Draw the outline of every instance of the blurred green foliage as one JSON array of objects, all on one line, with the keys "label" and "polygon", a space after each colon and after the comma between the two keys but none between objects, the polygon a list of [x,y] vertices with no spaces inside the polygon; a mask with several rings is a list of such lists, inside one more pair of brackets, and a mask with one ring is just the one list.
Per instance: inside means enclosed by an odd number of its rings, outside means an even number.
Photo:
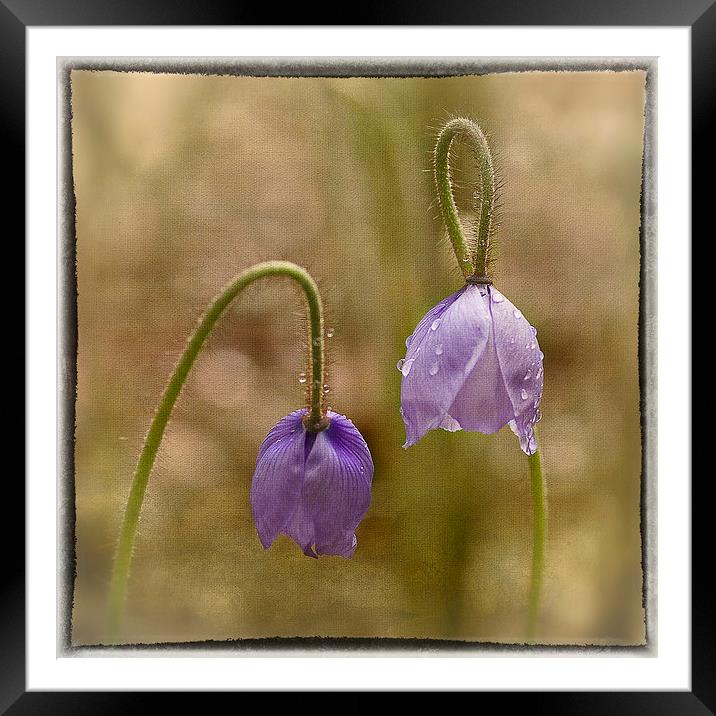
[{"label": "blurred green foliage", "polygon": [[[208,343],[180,396],[147,491],[130,582],[124,638],[135,643],[273,636],[427,637],[508,642],[524,638],[531,549],[531,507],[528,464],[509,428],[494,436],[436,431],[405,452],[396,362],[404,353],[404,340],[427,309],[462,283],[437,213],[430,169],[435,130],[451,114],[471,115],[488,131],[504,184],[495,283],[537,327],[546,362],[541,440],[547,478],[550,522],[540,638],[549,643],[631,644],[644,642],[640,530],[640,437],[637,347],[640,193],[645,78],[643,73],[515,73],[435,79],[252,78],[75,71],[72,75],[73,145],[77,219],[79,349],[76,442],[77,572],[73,621],[74,644],[102,643],[111,558],[136,458],[160,393],[201,311],[230,277],[261,259],[289,259],[306,267],[320,283],[328,310],[330,406],[350,416],[369,442],[376,466],[371,510],[357,531],[356,557],[308,559],[285,537],[264,553],[254,532],[248,496],[257,449],[267,430],[304,400],[297,374],[306,366],[303,298],[290,282],[278,280],[250,288],[231,308]],[[467,206],[475,172],[458,147],[455,164],[459,203]]]}]

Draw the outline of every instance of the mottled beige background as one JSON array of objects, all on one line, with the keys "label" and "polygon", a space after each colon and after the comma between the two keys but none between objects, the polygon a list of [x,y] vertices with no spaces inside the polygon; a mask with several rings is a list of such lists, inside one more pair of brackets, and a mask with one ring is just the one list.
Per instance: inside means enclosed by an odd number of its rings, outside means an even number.
[{"label": "mottled beige background", "polygon": [[[372,507],[357,532],[359,545],[354,559],[308,559],[285,537],[264,553],[254,532],[248,497],[256,451],[269,427],[304,400],[297,376],[304,366],[301,293],[281,279],[250,288],[230,309],[202,353],[178,403],[147,492],[129,588],[125,640],[155,642],[293,635],[431,637],[510,642],[523,639],[531,550],[531,504],[527,462],[509,428],[493,436],[432,431],[418,446],[404,452],[396,361],[404,354],[403,341],[427,309],[462,284],[435,208],[429,157],[439,122],[458,112],[478,119],[491,135],[504,183],[495,283],[537,327],[546,361],[541,438],[549,491],[549,535],[541,639],[549,643],[634,644],[644,640],[640,555],[640,443],[637,350],[640,173],[643,142],[644,73],[519,73],[440,79],[291,79],[72,72],[73,145],[77,216],[79,350],[76,443],[77,570],[72,639],[78,645],[104,640],[104,612],[112,555],[134,465],[161,390],[198,316],[227,279],[256,261],[283,257],[308,267],[322,287],[335,335],[329,340],[331,405],[352,418],[371,446],[376,466]],[[456,178],[470,190],[472,171],[458,150]]]}]

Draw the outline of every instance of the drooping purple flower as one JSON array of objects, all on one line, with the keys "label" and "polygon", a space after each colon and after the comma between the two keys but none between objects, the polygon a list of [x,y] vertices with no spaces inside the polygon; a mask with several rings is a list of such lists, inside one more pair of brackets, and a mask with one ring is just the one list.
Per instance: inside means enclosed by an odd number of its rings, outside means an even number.
[{"label": "drooping purple flower", "polygon": [[299,545],[307,556],[339,555],[350,559],[358,543],[354,532],[369,507],[371,496],[371,484],[374,470],[371,455],[365,440],[349,418],[328,410],[329,426],[318,433],[305,430],[303,419],[309,411],[303,408],[283,418],[270,431],[260,447],[250,494],[253,515],[259,538],[265,549],[269,548],[279,533],[287,535]]},{"label": "drooping purple flower", "polygon": [[538,449],[533,425],[540,419],[539,407],[543,388],[543,355],[537,342],[536,331],[513,304],[492,286],[468,284],[438,304],[425,315],[406,342],[406,357],[397,364],[402,374],[401,411],[406,428],[406,448],[417,443],[430,429],[461,430],[494,433],[508,423],[518,437],[523,451],[530,456]]}]

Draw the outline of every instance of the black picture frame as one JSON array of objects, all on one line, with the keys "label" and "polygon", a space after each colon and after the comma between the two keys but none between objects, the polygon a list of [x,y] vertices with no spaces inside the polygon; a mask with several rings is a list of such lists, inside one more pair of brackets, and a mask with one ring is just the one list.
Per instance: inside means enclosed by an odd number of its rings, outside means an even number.
[{"label": "black picture frame", "polygon": [[[541,0],[526,4],[513,0],[483,8],[462,0],[446,0],[436,10],[423,3],[399,3],[378,10],[363,5],[350,24],[515,25],[689,26],[692,34],[692,145],[700,150],[692,153],[692,216],[695,224],[711,204],[705,195],[710,183],[707,170],[712,168],[716,64],[716,8],[711,0],[689,0],[680,4],[652,3],[648,7],[609,0],[600,4],[565,0],[551,3]],[[232,25],[263,24],[269,13],[245,6],[227,6],[207,0],[199,6],[162,0],[113,2],[106,0],[0,0],[0,60],[4,69],[3,101],[0,105],[0,125],[6,148],[6,176],[13,177],[3,193],[7,216],[14,215],[19,225],[12,237],[24,232],[24,215],[18,208],[24,204],[25,152],[25,31],[28,26],[155,25]],[[496,696],[509,699],[516,708],[521,701],[534,710],[549,709],[550,713],[602,713],[607,710],[634,713],[712,713],[716,712],[714,604],[716,600],[709,578],[712,539],[706,531],[706,511],[711,505],[711,478],[704,472],[692,482],[692,683],[691,692],[553,693],[501,693]],[[2,575],[2,606],[0,613],[0,714],[103,713],[129,709],[136,711],[153,700],[150,695],[55,692],[25,692],[25,573],[24,552],[8,553]],[[6,475],[5,505],[24,505],[24,485]],[[22,515],[16,524],[3,520],[5,545],[16,544],[24,530]],[[300,24],[313,24],[309,12],[303,6],[288,12]],[[481,705],[489,694],[478,694]],[[674,475],[674,479],[688,479],[686,475]]]}]

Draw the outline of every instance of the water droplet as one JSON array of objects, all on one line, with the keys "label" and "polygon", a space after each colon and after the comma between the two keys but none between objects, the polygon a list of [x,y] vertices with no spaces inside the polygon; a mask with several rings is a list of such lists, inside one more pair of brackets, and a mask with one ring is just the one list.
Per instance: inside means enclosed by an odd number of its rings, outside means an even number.
[{"label": "water droplet", "polygon": [[492,299],[494,303],[500,303],[504,301],[504,297],[500,292],[493,288],[491,292],[492,296]]},{"label": "water droplet", "polygon": [[410,345],[412,341],[413,336],[411,335],[406,338],[405,343],[406,348],[408,348]]},{"label": "water droplet", "polygon": [[540,410],[539,409],[536,411],[535,418],[535,422],[539,422],[542,418],[542,414]]},{"label": "water droplet", "polygon": [[524,377],[524,381],[526,381],[530,379],[531,375],[531,371],[529,369],[526,373],[526,374]]},{"label": "water droplet", "polygon": [[514,344],[515,343],[515,339],[513,336],[510,341],[510,344]]},{"label": "water droplet", "polygon": [[401,368],[401,372],[404,377],[407,377],[411,369],[414,359],[409,359],[405,360]]},{"label": "water droplet", "polygon": [[519,309],[515,309],[513,312],[513,316],[516,318],[521,318],[522,316],[522,314],[520,310]]},{"label": "water droplet", "polygon": [[528,448],[530,452],[530,454],[534,454],[536,452],[537,448],[537,442],[533,434],[529,437]]},{"label": "water droplet", "polygon": [[439,365],[438,362],[434,362],[431,366],[429,370],[429,375],[434,376],[438,373],[439,369]]},{"label": "water droplet", "polygon": [[544,359],[544,354],[541,350],[538,354],[539,355],[539,359],[542,360]]},{"label": "water droplet", "polygon": [[439,327],[441,318],[438,318],[433,321],[431,325],[431,330],[434,331]]},{"label": "water droplet", "polygon": [[523,389],[521,391],[521,396],[522,400],[527,400],[528,396],[527,390]]},{"label": "water droplet", "polygon": [[333,337],[334,333],[334,328],[330,327],[331,328],[327,328],[325,332],[327,338],[328,337],[329,338]]},{"label": "water droplet", "polygon": [[301,372],[298,377],[298,379],[299,383],[304,384],[306,383],[307,379],[306,373],[305,372]]},{"label": "water droplet", "polygon": [[533,336],[536,336],[537,334],[537,329],[535,327],[531,326],[530,328]]},{"label": "water droplet", "polygon": [[535,344],[533,341],[529,346],[530,350],[534,350],[535,348]]},{"label": "water droplet", "polygon": [[437,344],[435,348],[435,354],[438,355],[442,355],[443,351],[443,344],[441,343],[439,344]]},{"label": "water droplet", "polygon": [[396,368],[397,370],[402,372],[402,369],[405,362],[405,359],[400,359],[396,364]]},{"label": "water droplet", "polygon": [[324,394],[328,394],[330,391],[330,387],[328,384],[324,384],[323,387],[323,392]]}]

